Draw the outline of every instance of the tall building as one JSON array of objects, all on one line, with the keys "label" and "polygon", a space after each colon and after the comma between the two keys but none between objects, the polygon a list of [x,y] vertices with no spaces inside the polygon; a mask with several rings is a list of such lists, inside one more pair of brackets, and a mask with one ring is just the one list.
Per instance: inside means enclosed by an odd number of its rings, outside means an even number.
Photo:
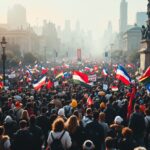
[{"label": "tall building", "polygon": [[121,0],[120,9],[120,16],[119,25],[119,29],[120,33],[122,33],[126,32],[127,28],[128,16],[127,14],[128,10],[128,2],[127,4],[126,0]]},{"label": "tall building", "polygon": [[21,5],[17,4],[15,5],[11,8],[8,10],[7,15],[7,23],[10,29],[26,29],[27,27],[27,22],[26,13],[26,9]]},{"label": "tall building", "polygon": [[146,12],[137,12],[136,15],[136,24],[141,27],[142,25],[146,25],[146,22],[148,19]]}]

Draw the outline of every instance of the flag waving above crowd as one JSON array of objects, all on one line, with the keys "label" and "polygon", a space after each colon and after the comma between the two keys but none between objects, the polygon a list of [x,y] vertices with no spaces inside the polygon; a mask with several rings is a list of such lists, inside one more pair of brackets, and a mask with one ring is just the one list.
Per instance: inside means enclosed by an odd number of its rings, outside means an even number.
[{"label": "flag waving above crowd", "polygon": [[119,65],[116,72],[116,78],[121,81],[126,85],[130,85],[131,83],[131,79],[126,70],[120,65]]}]

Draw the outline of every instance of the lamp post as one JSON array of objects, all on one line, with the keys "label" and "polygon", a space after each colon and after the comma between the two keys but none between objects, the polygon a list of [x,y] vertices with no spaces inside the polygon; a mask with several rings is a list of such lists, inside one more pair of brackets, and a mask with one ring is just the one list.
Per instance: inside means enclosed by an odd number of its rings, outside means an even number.
[{"label": "lamp post", "polygon": [[5,50],[7,42],[6,41],[5,37],[2,37],[2,41],[0,42],[3,50],[2,56],[3,66],[3,83],[5,87],[5,69],[6,55]]}]

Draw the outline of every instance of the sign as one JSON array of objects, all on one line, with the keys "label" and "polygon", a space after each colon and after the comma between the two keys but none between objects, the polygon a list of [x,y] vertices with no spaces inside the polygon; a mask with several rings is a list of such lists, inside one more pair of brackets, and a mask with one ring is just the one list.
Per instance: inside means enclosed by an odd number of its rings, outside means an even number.
[{"label": "sign", "polygon": [[81,61],[81,49],[77,49],[77,60],[80,61]]},{"label": "sign", "polygon": [[106,91],[108,90],[108,85],[107,84],[103,84],[103,90]]},{"label": "sign", "polygon": [[98,81],[97,80],[97,75],[95,74],[93,75],[89,75],[88,77],[89,81],[94,82]]},{"label": "sign", "polygon": [[57,81],[55,82],[54,83],[54,87],[57,87],[59,84],[59,82]]},{"label": "sign", "polygon": [[11,74],[7,76],[9,77],[7,78],[12,79],[16,77],[16,74]]}]

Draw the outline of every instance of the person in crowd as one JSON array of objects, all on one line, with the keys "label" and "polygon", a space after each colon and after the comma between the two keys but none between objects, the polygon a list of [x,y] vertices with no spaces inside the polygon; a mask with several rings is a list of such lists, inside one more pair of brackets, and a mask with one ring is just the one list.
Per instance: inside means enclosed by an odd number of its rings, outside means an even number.
[{"label": "person in crowd", "polygon": [[47,142],[48,132],[50,128],[50,123],[48,117],[46,115],[47,109],[44,107],[42,107],[41,109],[41,113],[38,117],[37,115],[36,122],[36,124],[42,129],[44,136],[45,146],[47,146],[47,143],[46,140]]},{"label": "person in crowd", "polygon": [[93,142],[91,140],[87,140],[83,143],[83,147],[82,145],[83,149],[81,150],[95,150],[95,146]]},{"label": "person in crowd", "polygon": [[[71,138],[68,131],[65,131],[65,126],[64,121],[63,119],[59,117],[60,118],[57,118],[54,122],[52,126],[52,130],[50,132],[48,136],[47,143],[48,143],[48,147],[52,150],[54,149],[52,149],[53,147],[57,148],[57,146],[61,146],[62,144],[63,149],[66,150],[70,148],[71,148],[72,144]],[[56,139],[59,140],[60,140],[60,144],[55,145],[55,143],[53,143]]]},{"label": "person in crowd", "polygon": [[8,134],[11,139],[13,138],[13,134],[17,131],[18,127],[17,122],[14,120],[13,120],[11,116],[7,115],[4,120],[4,123],[5,133]]},{"label": "person in crowd", "polygon": [[136,141],[139,145],[140,146],[144,146],[144,138],[145,126],[145,122],[143,114],[141,114],[139,105],[137,104],[135,104],[134,109],[134,111],[130,117],[129,122],[129,128],[131,128],[133,132],[133,135]]},{"label": "person in crowd", "polygon": [[133,149],[135,150],[148,150],[144,147],[137,147],[135,148]]},{"label": "person in crowd", "polygon": [[102,125],[100,124],[99,123],[99,114],[96,110],[93,114],[93,121],[87,124],[85,128],[87,136],[87,139],[89,139],[94,142],[95,148],[97,150],[101,150],[102,147],[104,143],[104,129]]},{"label": "person in crowd", "polygon": [[33,140],[33,149],[36,150],[41,150],[42,145],[44,142],[44,136],[42,130],[39,126],[36,125],[36,116],[34,115],[33,114],[30,118],[29,124],[29,128],[28,129],[31,134],[32,132]]},{"label": "person in crowd", "polygon": [[82,129],[79,124],[79,122],[76,116],[75,115],[71,115],[73,116],[70,116],[65,124],[66,124],[66,129],[69,133],[71,137],[72,143],[72,145],[71,150],[81,150],[84,137],[83,138],[83,133]]},{"label": "person in crowd", "polygon": [[[106,104],[106,109],[104,111],[105,115],[105,119],[108,124],[108,125],[112,124],[116,115],[116,112],[111,103],[110,102]],[[111,100],[110,99],[110,101],[111,101]]]},{"label": "person in crowd", "polygon": [[29,119],[30,121],[29,115],[27,110],[23,110],[20,120],[26,120],[27,122],[28,125],[29,123]]},{"label": "person in crowd", "polygon": [[17,121],[19,121],[21,118],[23,110],[22,105],[22,103],[18,101],[15,103],[14,113]]},{"label": "person in crowd", "polygon": [[119,149],[122,150],[128,150],[126,149],[130,150],[133,150],[136,146],[137,148],[137,144],[133,137],[133,133],[131,129],[127,127],[124,127],[122,130],[122,137],[119,142],[118,145],[119,145]]},{"label": "person in crowd", "polygon": [[33,141],[33,137],[32,133],[28,130],[27,125],[27,124],[26,120],[22,120],[19,122],[20,128],[14,135],[12,146],[12,150],[33,150],[33,143],[32,145]]},{"label": "person in crowd", "polygon": [[10,139],[8,135],[4,135],[5,131],[5,130],[3,126],[0,126],[0,150],[11,150],[11,146]]},{"label": "person in crowd", "polygon": [[148,150],[150,149],[150,108],[147,108],[145,111],[145,116],[146,114],[145,119],[145,124],[146,128],[145,133],[145,145]]},{"label": "person in crowd", "polygon": [[91,117],[93,117],[93,113],[91,108],[87,108],[86,111],[86,115],[84,116],[83,117],[82,121],[83,127],[86,127],[87,124],[91,123],[93,118]]},{"label": "person in crowd", "polygon": [[106,136],[105,143],[106,149],[104,150],[116,150],[113,138],[108,136],[107,138]]},{"label": "person in crowd", "polygon": [[106,137],[109,130],[109,126],[108,125],[105,121],[105,113],[103,112],[102,111],[99,115],[99,122],[103,127],[104,129],[104,133],[105,137]]}]

